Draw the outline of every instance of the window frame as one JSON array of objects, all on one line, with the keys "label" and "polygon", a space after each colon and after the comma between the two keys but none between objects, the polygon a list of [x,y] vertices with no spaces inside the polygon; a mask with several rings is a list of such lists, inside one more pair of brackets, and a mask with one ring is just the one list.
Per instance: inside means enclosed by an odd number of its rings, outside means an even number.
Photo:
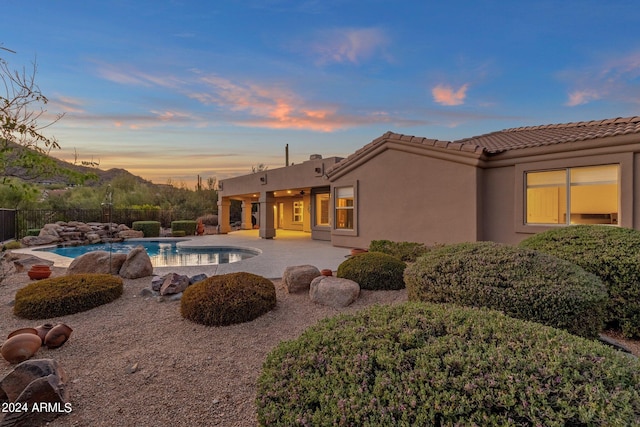
[{"label": "window frame", "polygon": [[304,201],[302,200],[294,200],[292,206],[292,223],[297,224],[299,224],[303,222],[304,218]]},{"label": "window frame", "polygon": [[[331,224],[332,234],[337,235],[358,236],[358,183],[357,181],[353,183],[346,183],[333,186],[331,190],[332,200],[333,198]],[[337,225],[337,210],[351,209],[353,213],[353,228],[348,229],[338,228]],[[338,207],[338,190],[345,188],[353,188],[353,206],[349,207]]]},{"label": "window frame", "polygon": [[536,162],[515,164],[514,214],[514,226],[516,233],[533,234],[560,227],[566,227],[566,224],[527,224],[526,197],[526,172],[534,172],[593,166],[601,166],[616,163],[619,167],[619,176],[618,189],[619,195],[618,206],[618,223],[611,226],[632,227],[634,198],[633,191],[633,173],[634,153],[608,154],[588,157],[568,158]]},{"label": "window frame", "polygon": [[[573,181],[573,175],[583,169],[603,167],[616,167],[616,173],[615,182],[611,181],[598,181],[593,184],[616,184],[616,193],[617,204],[615,212],[616,222],[620,207],[620,164],[612,163],[614,164],[607,164],[588,166],[568,167],[559,169],[531,170],[525,172],[525,184],[527,195],[525,198],[525,221],[527,225],[561,226],[576,225],[581,223],[572,223],[573,216],[580,214],[580,210],[574,211],[573,206],[574,197],[578,197],[577,192],[574,195],[574,190],[585,184]],[[528,222],[529,207],[528,203],[529,199],[529,190],[536,188],[554,188],[556,187],[562,187],[564,191],[564,197],[565,215],[564,222]],[[553,173],[556,172],[563,178],[555,185],[545,184],[530,184],[529,179],[530,175],[537,174]],[[617,222],[613,223],[601,223],[601,225],[617,225]]]}]

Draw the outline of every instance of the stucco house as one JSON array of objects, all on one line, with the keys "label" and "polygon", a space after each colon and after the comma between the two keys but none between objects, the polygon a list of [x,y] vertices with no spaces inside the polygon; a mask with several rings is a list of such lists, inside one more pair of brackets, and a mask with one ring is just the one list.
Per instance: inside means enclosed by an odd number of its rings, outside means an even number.
[{"label": "stucco house", "polygon": [[242,228],[251,228],[251,211],[254,204],[259,204],[259,236],[266,239],[276,237],[278,229],[307,231],[311,239],[330,240],[335,247],[367,247],[371,240],[382,239],[421,242],[428,244],[486,240],[515,244],[534,233],[569,224],[606,224],[640,229],[640,116],[593,121],[514,128],[455,141],[443,141],[388,132],[345,158],[313,156],[303,163],[222,180],[219,187],[219,218],[222,232],[229,232],[229,209],[232,198],[242,201]]}]

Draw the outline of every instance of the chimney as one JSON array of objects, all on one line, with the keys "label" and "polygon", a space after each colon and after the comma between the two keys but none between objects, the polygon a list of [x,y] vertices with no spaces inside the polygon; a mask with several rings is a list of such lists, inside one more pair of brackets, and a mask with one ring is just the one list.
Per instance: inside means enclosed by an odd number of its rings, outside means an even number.
[{"label": "chimney", "polygon": [[289,166],[289,149],[288,144],[286,144],[285,149],[285,166]]}]

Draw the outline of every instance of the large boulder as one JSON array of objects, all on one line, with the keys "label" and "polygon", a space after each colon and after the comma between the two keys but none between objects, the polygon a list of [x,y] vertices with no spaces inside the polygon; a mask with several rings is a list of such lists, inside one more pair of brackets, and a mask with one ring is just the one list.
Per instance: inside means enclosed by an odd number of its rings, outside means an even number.
[{"label": "large boulder", "polygon": [[345,307],[357,300],[360,292],[360,285],[352,280],[330,276],[319,276],[312,280],[310,285],[309,294],[311,301],[323,305],[330,306],[336,308]]},{"label": "large boulder", "polygon": [[136,246],[127,256],[119,271],[120,276],[127,279],[135,279],[150,276],[153,274],[153,267],[150,258],[143,246]]},{"label": "large boulder", "polygon": [[283,282],[288,293],[305,292],[309,290],[310,285],[313,280],[321,274],[317,267],[310,265],[301,265],[297,266],[292,266],[286,267],[283,277]]},{"label": "large boulder", "polygon": [[[66,383],[67,375],[58,362],[52,359],[38,359],[34,360],[28,360],[19,364],[0,381],[0,402],[6,402],[14,404],[18,407],[28,407],[28,411],[7,412],[0,425],[5,426],[32,426],[41,425],[45,422],[53,420],[57,416],[71,411]],[[33,410],[33,408],[44,408],[45,410]]]},{"label": "large boulder", "polygon": [[57,238],[59,238],[61,234],[58,234],[64,230],[64,228],[59,224],[46,224],[41,228],[39,233],[39,237],[50,236]]},{"label": "large boulder", "polygon": [[104,251],[92,251],[75,258],[71,263],[67,269],[67,275],[86,273],[118,274],[127,257],[127,254],[111,253]]},{"label": "large boulder", "polygon": [[34,246],[49,245],[60,242],[62,240],[59,236],[46,235],[41,236],[26,236],[21,239],[21,243],[26,246]]}]

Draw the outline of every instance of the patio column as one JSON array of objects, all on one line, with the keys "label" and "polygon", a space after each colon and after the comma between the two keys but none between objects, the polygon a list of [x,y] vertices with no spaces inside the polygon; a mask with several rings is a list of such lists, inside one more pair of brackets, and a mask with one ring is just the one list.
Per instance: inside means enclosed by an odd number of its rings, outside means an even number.
[{"label": "patio column", "polygon": [[270,239],[275,237],[276,233],[274,221],[275,195],[270,191],[265,192],[261,192],[259,200],[260,205],[259,209],[260,213],[260,223],[259,236],[264,239]]},{"label": "patio column", "polygon": [[223,197],[218,199],[218,233],[225,234],[231,231],[230,224],[230,199],[227,197]]},{"label": "patio column", "polygon": [[241,216],[242,220],[241,228],[246,230],[249,229],[253,229],[252,218],[252,206],[251,199],[242,199],[242,212]]}]

